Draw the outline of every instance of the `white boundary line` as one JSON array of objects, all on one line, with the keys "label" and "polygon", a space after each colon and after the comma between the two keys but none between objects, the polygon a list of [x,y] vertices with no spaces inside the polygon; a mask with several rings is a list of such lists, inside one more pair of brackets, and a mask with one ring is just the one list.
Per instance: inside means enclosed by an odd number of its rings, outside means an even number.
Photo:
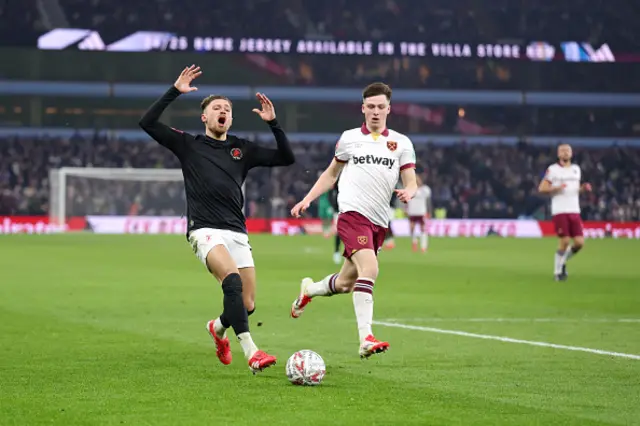
[{"label": "white boundary line", "polygon": [[490,340],[495,340],[503,342],[531,345],[532,346],[547,347],[572,351],[577,351],[630,359],[640,360],[640,355],[631,354],[607,351],[582,347],[562,345],[552,343],[524,340],[498,336],[472,333],[461,331],[411,325],[381,321],[374,321],[374,324],[391,327],[428,332],[455,335]]},{"label": "white boundary line", "polygon": [[487,323],[499,322],[510,323],[541,322],[539,323],[640,323],[640,318],[456,318],[434,317],[417,317],[415,318],[391,318],[384,320],[388,322],[399,322],[403,321],[418,322],[464,322]]}]

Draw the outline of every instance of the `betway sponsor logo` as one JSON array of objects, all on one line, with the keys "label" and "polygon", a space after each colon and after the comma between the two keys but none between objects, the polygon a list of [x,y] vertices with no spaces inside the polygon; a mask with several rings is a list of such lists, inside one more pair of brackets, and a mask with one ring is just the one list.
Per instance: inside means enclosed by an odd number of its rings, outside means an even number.
[{"label": "betway sponsor logo", "polygon": [[383,157],[378,157],[371,155],[367,155],[365,156],[356,156],[352,157],[353,164],[366,164],[381,165],[386,167],[392,169],[397,160]]},{"label": "betway sponsor logo", "polygon": [[58,233],[66,231],[68,228],[67,224],[62,225],[50,224],[48,218],[44,217],[0,217],[0,234],[19,234],[23,233],[28,234],[43,234]]}]

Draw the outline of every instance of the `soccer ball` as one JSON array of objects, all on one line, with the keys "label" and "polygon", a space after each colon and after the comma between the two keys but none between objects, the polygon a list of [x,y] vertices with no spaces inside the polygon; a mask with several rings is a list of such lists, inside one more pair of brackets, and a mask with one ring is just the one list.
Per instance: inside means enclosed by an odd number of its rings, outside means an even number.
[{"label": "soccer ball", "polygon": [[325,363],[321,356],[315,352],[310,350],[300,350],[292,355],[288,360],[286,366],[286,371],[287,377],[292,384],[304,386],[312,386],[319,385],[322,381],[326,371]]}]

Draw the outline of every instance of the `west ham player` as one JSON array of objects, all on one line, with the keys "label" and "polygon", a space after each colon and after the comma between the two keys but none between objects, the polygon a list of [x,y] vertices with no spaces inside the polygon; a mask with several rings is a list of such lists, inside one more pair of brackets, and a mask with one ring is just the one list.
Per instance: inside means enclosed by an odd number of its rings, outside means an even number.
[{"label": "west ham player", "polygon": [[418,189],[414,198],[407,203],[407,215],[409,219],[410,227],[412,238],[412,247],[413,251],[418,251],[418,236],[420,240],[420,248],[422,252],[426,252],[428,248],[428,233],[426,227],[426,221],[431,210],[431,191],[430,187],[423,183],[418,175],[417,180]]},{"label": "west ham player", "polygon": [[[556,233],[559,238],[559,246],[555,255],[554,272],[556,281],[565,281],[568,277],[567,273],[566,262],[581,250],[584,244],[583,229],[580,213],[579,193],[591,191],[591,185],[587,183],[581,183],[581,170],[579,166],[572,163],[572,147],[568,144],[560,144],[557,149],[558,163],[549,166],[539,186],[539,193],[551,195],[551,211]],[[570,238],[573,238],[573,245],[570,246]]]},{"label": "west ham player", "polygon": [[255,309],[254,301],[256,282],[254,264],[242,209],[244,202],[242,185],[250,169],[261,166],[272,167],[294,164],[295,159],[286,135],[276,120],[274,106],[264,94],[256,94],[262,108],[253,110],[268,124],[276,139],[278,149],[268,149],[227,133],[233,120],[231,100],[223,96],[213,95],[206,98],[201,103],[202,111],[201,120],[205,127],[205,134],[193,135],[172,128],[158,121],[162,113],[179,95],[197,90],[190,83],[201,74],[200,68],[193,65],[184,69],[172,87],[145,113],[139,124],[151,137],[174,153],[180,161],[184,179],[187,203],[188,239],[195,254],[221,284],[223,293],[223,313],[216,319],[208,322],[207,328],[217,347],[217,356],[224,365],[229,364],[232,359],[226,331],[229,327],[233,328],[252,372],[256,372],[275,364],[276,358],[258,349],[250,336],[248,317]]},{"label": "west ham player", "polygon": [[[364,358],[388,350],[389,343],[377,340],[372,334],[373,306],[373,288],[378,275],[377,254],[383,243],[389,223],[388,209],[394,191],[402,202],[407,202],[414,196],[417,189],[415,170],[415,155],[413,145],[409,138],[386,127],[387,117],[390,111],[391,89],[384,83],[374,83],[364,88],[362,110],[366,122],[360,127],[343,132],[337,144],[334,158],[328,168],[324,171],[306,197],[291,210],[293,217],[298,217],[323,193],[331,189],[340,174],[338,199],[339,211],[337,231],[345,247],[343,255],[346,259],[339,273],[329,275],[317,283],[308,277],[302,280],[300,292],[291,309],[291,317],[298,318],[313,297],[353,292],[353,300],[360,340],[359,355]],[[402,180],[405,189],[395,189],[399,176]]]}]

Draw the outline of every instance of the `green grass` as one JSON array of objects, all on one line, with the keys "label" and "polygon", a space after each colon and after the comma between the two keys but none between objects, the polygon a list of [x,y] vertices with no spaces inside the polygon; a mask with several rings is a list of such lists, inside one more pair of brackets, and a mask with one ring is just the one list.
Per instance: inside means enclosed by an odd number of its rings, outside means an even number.
[{"label": "green grass", "polygon": [[[387,425],[640,425],[640,360],[389,327],[375,325],[376,336],[391,342],[391,351],[363,362],[358,357],[357,330],[350,296],[316,299],[296,322],[288,317],[290,304],[297,294],[300,277],[322,278],[336,269],[331,260],[331,242],[322,238],[252,236],[258,276],[257,312],[251,317],[253,337],[261,347],[279,356],[279,365],[257,376],[250,375],[237,343],[232,343],[235,359],[231,366],[220,365],[204,325],[221,311],[221,290],[193,255],[183,236],[102,236],[83,234],[44,236],[0,236],[0,424],[5,425],[316,425],[376,424]],[[623,322],[619,319],[640,319],[640,243],[627,240],[589,240],[584,251],[570,262],[570,281],[558,284],[551,279],[554,240],[468,239],[434,239],[428,255],[411,253],[407,240],[400,240],[398,248],[381,254],[381,272],[375,291],[375,318],[401,323],[636,354],[640,354],[640,322]],[[289,355],[306,347],[323,355],[328,371],[323,384],[316,388],[297,388],[287,382],[283,367]]]}]

